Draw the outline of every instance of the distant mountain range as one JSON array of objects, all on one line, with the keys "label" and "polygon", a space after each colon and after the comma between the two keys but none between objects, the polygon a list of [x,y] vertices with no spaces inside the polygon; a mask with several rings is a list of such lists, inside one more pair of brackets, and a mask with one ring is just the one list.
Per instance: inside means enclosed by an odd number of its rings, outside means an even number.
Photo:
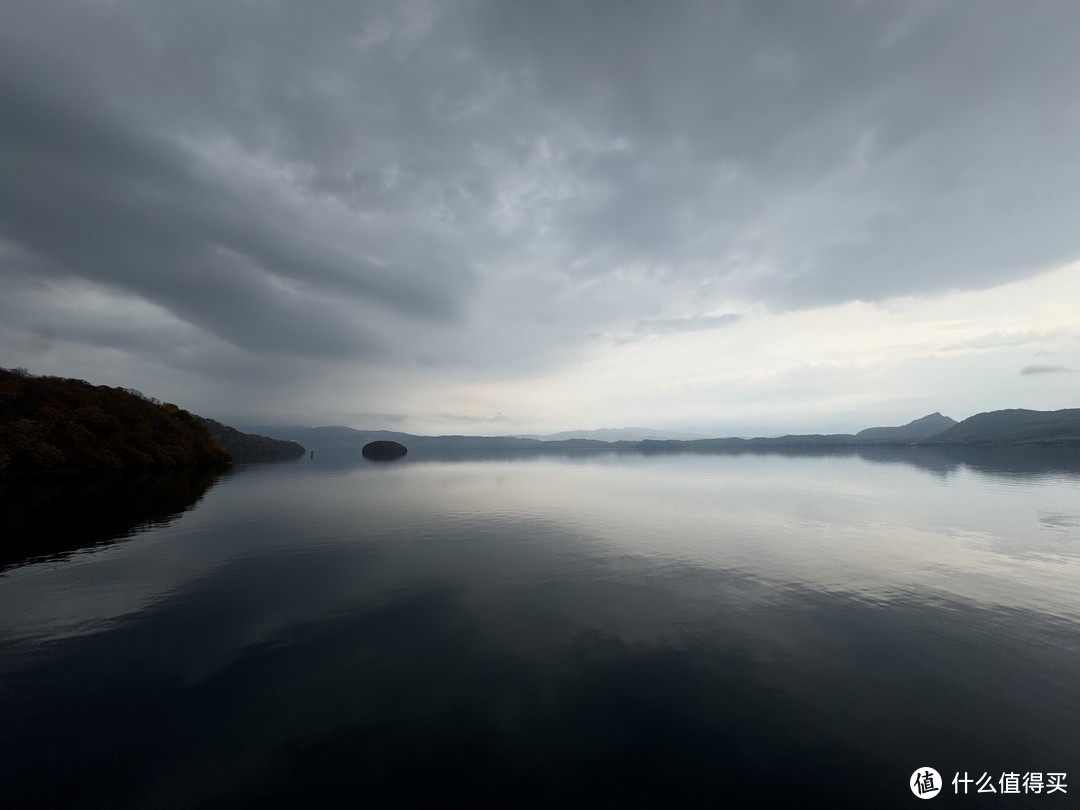
[{"label": "distant mountain range", "polygon": [[902,426],[896,427],[878,427],[868,428],[855,434],[855,439],[860,441],[873,442],[883,441],[892,442],[916,442],[928,440],[959,423],[936,412]]},{"label": "distant mountain range", "polygon": [[[604,441],[584,434],[618,435],[621,429],[553,434],[544,438],[513,436],[423,436],[384,430],[359,430],[343,426],[319,427],[263,428],[264,432],[300,443],[312,449],[360,449],[365,443],[376,440],[391,440],[405,445],[411,450],[472,451],[625,450],[656,452],[726,450],[733,449],[911,445],[1059,445],[1080,447],[1080,408],[1054,411],[1006,410],[979,414],[959,423],[939,413],[930,414],[901,426],[868,428],[856,434],[799,434],[776,437],[741,438],[665,439],[646,438]],[[648,430],[628,427],[627,432]]]},{"label": "distant mountain range", "polygon": [[1019,409],[1009,409],[978,414],[934,436],[932,441],[940,443],[969,444],[1059,444],[1080,445],[1080,409],[1066,409],[1054,411],[1039,411]]},{"label": "distant mountain range", "polygon": [[620,441],[639,441],[649,439],[663,440],[667,439],[678,440],[692,440],[709,438],[705,435],[676,431],[663,431],[646,428],[634,427],[604,429],[567,431],[550,434],[524,434],[513,437],[546,441],[561,441],[573,439],[586,439],[609,442]]}]

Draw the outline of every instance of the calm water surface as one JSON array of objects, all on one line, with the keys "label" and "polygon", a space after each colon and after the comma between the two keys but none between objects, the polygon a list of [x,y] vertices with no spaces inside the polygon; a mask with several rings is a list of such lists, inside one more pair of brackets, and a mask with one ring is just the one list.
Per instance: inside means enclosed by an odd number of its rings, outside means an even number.
[{"label": "calm water surface", "polygon": [[[568,805],[616,806],[909,807],[918,803],[907,785],[916,767],[935,767],[948,783],[934,805],[1075,807],[1080,794],[1080,464],[1076,452],[935,454],[914,450],[862,455],[593,455],[502,458],[413,458],[382,465],[327,453],[290,464],[240,468],[219,479],[3,484],[0,590],[0,804],[12,807],[404,806],[465,800],[474,806]],[[966,771],[973,779],[1013,772],[1066,773],[1067,794],[953,796],[952,776]]]}]

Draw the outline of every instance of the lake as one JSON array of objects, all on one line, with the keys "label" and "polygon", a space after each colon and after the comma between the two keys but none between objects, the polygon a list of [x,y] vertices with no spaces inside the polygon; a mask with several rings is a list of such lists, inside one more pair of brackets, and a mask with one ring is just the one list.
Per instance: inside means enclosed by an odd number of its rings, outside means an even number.
[{"label": "lake", "polygon": [[1050,783],[1080,779],[1080,459],[1076,450],[879,449],[860,452],[649,455],[607,452],[479,457],[420,455],[385,464],[323,451],[295,462],[237,468],[224,475],[7,480],[1,483],[0,670],[0,803],[10,807],[254,807],[442,805],[456,800],[472,806],[911,807],[915,769],[939,771],[937,805],[1074,807],[1080,783],[1050,792]]}]

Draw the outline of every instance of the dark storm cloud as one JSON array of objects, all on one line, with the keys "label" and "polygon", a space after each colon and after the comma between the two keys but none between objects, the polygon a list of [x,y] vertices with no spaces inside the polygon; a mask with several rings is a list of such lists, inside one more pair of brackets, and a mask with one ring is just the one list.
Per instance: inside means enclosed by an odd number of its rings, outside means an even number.
[{"label": "dark storm cloud", "polygon": [[1076,255],[1078,161],[1070,144],[1078,124],[1076,51],[1078,8],[1062,2],[1022,8],[1010,4],[834,3],[609,4],[605,3],[506,4],[489,39],[533,77],[547,103],[562,107],[599,134],[627,140],[625,152],[584,161],[578,171],[598,186],[600,203],[570,206],[566,228],[582,252],[606,248],[604,259],[689,257],[712,259],[711,273],[734,275],[747,266],[755,271],[732,285],[769,302],[792,306],[993,284]]},{"label": "dark storm cloud", "polygon": [[[0,108],[5,109],[5,126],[0,129],[0,147],[5,157],[4,183],[0,186],[0,236],[37,258],[36,270],[61,277],[81,277],[144,297],[236,345],[252,350],[302,354],[363,356],[376,350],[379,342],[354,320],[355,313],[335,312],[335,299],[344,296],[418,318],[445,320],[453,314],[454,303],[446,285],[467,286],[467,276],[432,259],[419,269],[392,262],[382,263],[351,248],[322,239],[316,224],[257,194],[258,189],[232,187],[226,178],[214,177],[188,153],[150,130],[141,131],[85,86],[68,77],[56,77],[15,42],[0,62]],[[398,251],[398,259],[410,255],[407,248]]]},{"label": "dark storm cloud", "polygon": [[1020,371],[1020,375],[1038,375],[1043,374],[1066,373],[1074,371],[1071,368],[1060,365],[1029,365],[1024,367]]},{"label": "dark storm cloud", "polygon": [[[58,285],[75,281],[150,302],[185,322],[248,352],[502,372],[573,359],[589,335],[645,330],[658,335],[727,325],[708,314],[749,301],[780,309],[994,286],[1080,255],[1080,160],[1075,146],[1080,128],[1080,4],[1058,0],[1037,3],[826,0],[822,2],[467,1],[463,2],[173,2],[89,3],[10,0],[0,12],[0,281],[31,275]],[[123,332],[86,328],[70,338],[123,344]],[[43,318],[29,311],[12,314],[28,336]],[[136,330],[129,345],[155,346]]]}]

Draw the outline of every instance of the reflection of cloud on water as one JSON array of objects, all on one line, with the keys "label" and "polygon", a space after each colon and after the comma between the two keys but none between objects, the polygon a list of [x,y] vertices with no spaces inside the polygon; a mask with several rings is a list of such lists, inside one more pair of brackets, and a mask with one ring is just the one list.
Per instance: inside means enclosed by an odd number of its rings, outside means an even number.
[{"label": "reflection of cloud on water", "polygon": [[1080,527],[1080,513],[1041,511],[1038,518],[1039,522],[1044,528],[1055,531],[1069,531]]},{"label": "reflection of cloud on water", "polygon": [[[732,571],[610,554],[581,535],[509,520],[473,520],[452,535],[414,530],[344,543],[233,558],[95,636],[71,637],[50,644],[34,664],[17,668],[0,702],[13,720],[5,732],[18,738],[15,797],[43,794],[61,807],[91,778],[100,797],[137,794],[145,805],[239,804],[254,788],[291,806],[314,788],[340,799],[362,783],[366,798],[399,798],[406,784],[427,804],[435,793],[527,789],[534,795],[612,795],[631,806],[635,791],[660,805],[673,777],[692,795],[719,795],[725,786],[747,786],[737,806],[797,806],[803,791],[823,793],[837,773],[887,785],[892,764],[922,755],[936,762],[967,756],[1017,762],[1069,757],[1074,733],[1060,703],[1071,698],[1078,655],[1073,624],[1025,608],[985,607],[968,599],[910,589],[870,602],[861,594],[763,582]],[[58,728],[81,743],[63,763],[68,779],[39,783],[35,769],[50,764]],[[137,745],[146,745],[157,765],[152,775],[108,766],[131,759]],[[145,737],[116,720],[136,715]],[[926,717],[938,723],[928,737]],[[777,788],[759,792],[766,778]]]}]

